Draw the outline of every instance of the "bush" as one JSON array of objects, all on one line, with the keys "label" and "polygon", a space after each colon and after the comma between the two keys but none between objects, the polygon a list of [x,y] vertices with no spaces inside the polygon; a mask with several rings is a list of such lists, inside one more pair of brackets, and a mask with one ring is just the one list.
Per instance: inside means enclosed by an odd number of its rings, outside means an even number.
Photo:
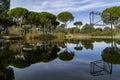
[{"label": "bush", "polygon": [[64,39],[65,34],[63,33],[56,33],[53,35],[57,37],[57,39]]},{"label": "bush", "polygon": [[41,34],[40,36],[36,37],[37,39],[44,40],[52,40],[58,37],[55,36],[50,34]]}]

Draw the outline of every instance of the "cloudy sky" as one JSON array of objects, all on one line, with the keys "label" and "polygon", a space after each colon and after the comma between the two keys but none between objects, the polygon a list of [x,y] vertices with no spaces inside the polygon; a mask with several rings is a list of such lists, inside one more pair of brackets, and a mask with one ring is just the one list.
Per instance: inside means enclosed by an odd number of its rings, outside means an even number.
[{"label": "cloudy sky", "polygon": [[[11,0],[11,9],[17,7],[22,7],[26,8],[31,11],[41,12],[42,11],[47,11],[57,15],[59,13],[63,11],[67,11],[71,12],[74,16],[75,17],[74,21],[82,21],[85,25],[85,23],[89,23],[89,12],[94,11],[100,11],[100,12],[106,8],[108,7],[115,6],[120,6],[120,0]],[[72,25],[72,24],[68,26],[70,27],[74,25]]]}]

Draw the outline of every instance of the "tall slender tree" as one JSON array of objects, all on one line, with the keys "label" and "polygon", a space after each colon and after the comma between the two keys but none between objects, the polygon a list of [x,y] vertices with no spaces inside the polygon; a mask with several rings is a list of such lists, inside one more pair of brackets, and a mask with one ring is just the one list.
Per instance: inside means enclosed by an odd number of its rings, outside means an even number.
[{"label": "tall slender tree", "polygon": [[26,17],[27,13],[28,15],[28,10],[24,8],[19,7],[15,7],[17,8],[14,8],[8,11],[8,14],[12,17],[13,21],[14,21],[20,26],[21,26],[23,21]]},{"label": "tall slender tree", "polygon": [[74,25],[80,29],[80,27],[84,24],[80,21],[76,21],[75,23],[74,21]]},{"label": "tall slender tree", "polygon": [[72,21],[74,20],[74,18],[72,14],[73,13],[67,12],[62,12],[60,13],[59,13],[57,17],[59,21],[63,22],[65,24],[65,28],[67,28],[67,24]]},{"label": "tall slender tree", "polygon": [[[32,28],[36,31],[35,29],[37,29],[35,28],[39,26],[37,25],[40,25],[39,13],[37,12],[30,11],[27,16],[26,19],[27,23],[32,26]],[[25,29],[26,29],[26,28],[25,27]],[[26,34],[26,31],[25,32]]]},{"label": "tall slender tree", "polygon": [[[111,24],[114,25],[114,31],[112,31],[112,39],[115,32],[116,34],[117,32],[116,28],[117,30],[116,26],[117,28],[117,26],[120,22],[119,23],[120,13],[120,6],[112,6],[114,7],[106,8],[107,9],[103,10],[102,14],[104,14],[102,16],[103,22],[107,24]],[[117,47],[116,42],[115,42],[111,44],[113,45],[111,46]],[[111,16],[107,16],[106,18],[106,14],[109,14]]]},{"label": "tall slender tree", "polygon": [[37,12],[30,11],[28,15],[27,14],[27,19],[28,23],[35,25],[39,24],[40,20],[39,19],[39,13]]},{"label": "tall slender tree", "polygon": [[56,21],[56,16],[51,13],[47,12],[42,12],[39,14],[40,18],[41,25],[43,28],[43,33],[48,32],[51,28],[52,30],[52,26],[53,24],[52,23]]},{"label": "tall slender tree", "polygon": [[8,25],[9,27],[12,23],[10,20],[9,16],[7,14],[8,9],[9,11],[10,5],[10,0],[0,0],[0,33],[4,28],[5,32],[7,32],[8,34],[7,28],[8,30]]},{"label": "tall slender tree", "polygon": [[[112,22],[112,26],[113,24],[115,29],[116,29],[118,22],[119,24],[120,12],[120,6],[112,6],[114,7],[106,8],[107,9],[103,10],[102,14],[104,14],[102,16],[103,22],[107,24],[111,24]],[[108,14],[108,15],[107,16],[107,14]],[[109,17],[109,15],[110,15],[110,16]],[[111,22],[111,20],[112,20],[112,21]]]}]

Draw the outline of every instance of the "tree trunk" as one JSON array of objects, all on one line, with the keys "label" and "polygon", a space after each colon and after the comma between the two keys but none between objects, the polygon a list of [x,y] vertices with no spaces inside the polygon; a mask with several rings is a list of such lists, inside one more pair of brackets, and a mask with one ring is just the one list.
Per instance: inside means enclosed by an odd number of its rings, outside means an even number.
[{"label": "tree trunk", "polygon": [[[116,29],[117,25],[118,24],[114,24],[114,30],[113,35],[114,37],[117,32],[117,27]],[[115,40],[114,39],[114,44],[115,50],[117,47],[117,45]]]},{"label": "tree trunk", "polygon": [[65,22],[65,35],[67,35],[67,22]]},{"label": "tree trunk", "polygon": [[43,25],[43,35],[45,32],[45,25]]},{"label": "tree trunk", "polygon": [[79,35],[80,33],[80,27],[82,26],[79,26]]}]

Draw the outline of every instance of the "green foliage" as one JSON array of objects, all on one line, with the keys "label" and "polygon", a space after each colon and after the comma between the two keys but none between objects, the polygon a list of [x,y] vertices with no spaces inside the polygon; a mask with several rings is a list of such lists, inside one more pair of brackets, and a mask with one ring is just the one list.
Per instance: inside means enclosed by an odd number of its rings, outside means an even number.
[{"label": "green foliage", "polygon": [[38,37],[35,38],[39,38],[39,39],[44,41],[45,40],[52,40],[58,37],[55,36],[50,34],[42,34]]},{"label": "green foliage", "polygon": [[43,33],[48,32],[53,32],[60,23],[57,21],[57,19],[56,15],[53,14],[48,12],[44,12],[38,13],[39,12],[28,11],[27,9],[19,7],[15,8],[14,8],[10,10],[7,12],[9,15],[13,20],[13,21],[17,23],[17,26],[21,26],[20,27],[25,24],[26,26],[26,24],[41,28],[42,31],[43,29]]},{"label": "green foliage", "polygon": [[60,33],[65,33],[66,30],[64,26],[58,26],[55,30],[55,32],[59,32],[57,33],[62,32]]},{"label": "green foliage", "polygon": [[[60,24],[56,21],[56,16],[54,14],[47,12],[42,12],[39,14],[40,18],[41,25],[43,29],[43,34],[46,30],[47,32],[50,31],[52,32],[54,28],[58,25]],[[47,30],[47,28],[48,28],[48,29]]]},{"label": "green foliage", "polygon": [[97,28],[96,28],[94,32],[91,33],[92,36],[111,36],[111,29],[108,27],[103,28],[105,29]]},{"label": "green foliage", "polygon": [[98,32],[102,32],[102,28],[95,28],[95,31]]},{"label": "green foliage", "polygon": [[58,55],[53,53],[42,53],[41,60],[41,61],[45,62],[49,62],[57,58]]},{"label": "green foliage", "polygon": [[59,13],[57,17],[59,21],[63,22],[63,23],[67,24],[68,21],[73,21],[74,19],[73,15],[71,14],[73,13],[67,12],[63,12]]},{"label": "green foliage", "polygon": [[53,23],[52,21],[53,26],[57,27],[60,23],[58,21],[54,21]]},{"label": "green foliage", "polygon": [[80,31],[80,29],[76,27],[71,27],[73,28],[68,28],[68,33],[73,34],[78,34]]},{"label": "green foliage", "polygon": [[93,32],[94,32],[95,28],[91,25],[87,24],[83,26],[81,30],[81,33],[85,34],[89,34]]},{"label": "green foliage", "polygon": [[1,12],[0,15],[0,25],[4,27],[4,28],[8,28],[7,27],[12,25],[13,23],[10,18],[8,14],[6,13],[8,12]]},{"label": "green foliage", "polygon": [[117,48],[112,47],[108,47],[104,49],[102,53],[102,59],[106,62],[116,64],[120,64],[120,50]]},{"label": "green foliage", "polygon": [[93,50],[93,46],[94,48],[93,43],[94,41],[90,39],[89,40],[85,39],[87,40],[81,40],[81,44],[82,44],[84,48]]},{"label": "green foliage", "polygon": [[17,22],[15,23],[21,27],[22,23],[23,25],[23,20],[24,22],[28,13],[28,10],[24,8],[19,7],[15,7],[17,8],[14,8],[8,11],[9,16],[11,17],[14,22]]},{"label": "green foliage", "polygon": [[14,80],[15,79],[14,72],[13,68],[9,67],[3,67],[5,68],[0,68],[0,80]]},{"label": "green foliage", "polygon": [[[112,20],[113,23],[111,24],[118,24],[118,20],[120,16],[120,6],[112,6],[114,7],[106,8],[107,9],[103,10],[102,14],[104,14],[102,16],[103,20],[106,24],[110,24],[110,16],[107,14],[111,14]],[[107,15],[108,15],[108,16],[107,17]]]},{"label": "green foliage", "polygon": [[0,0],[0,11],[5,12],[9,10],[10,6],[10,0]]},{"label": "green foliage", "polygon": [[24,8],[19,7],[15,7],[17,8],[14,8],[10,10],[7,12],[12,19],[12,21],[16,22],[17,26],[18,26],[19,24],[20,28],[26,19],[27,14],[28,16],[28,10]]},{"label": "green foliage", "polygon": [[120,35],[120,24],[118,24],[116,28],[116,30],[115,34],[118,36]]},{"label": "green foliage", "polygon": [[65,52],[61,52],[59,55],[59,59],[60,59],[64,61],[69,61],[73,59],[74,55],[74,53],[73,52],[63,51]]},{"label": "green foliage", "polygon": [[84,24],[80,21],[76,21],[75,23],[74,21],[74,25],[78,27],[79,27]]},{"label": "green foliage", "polygon": [[105,27],[102,32],[101,34],[104,36],[104,35],[109,36],[111,36],[111,29],[109,27]]},{"label": "green foliage", "polygon": [[58,40],[59,39],[60,41],[60,39],[64,39],[65,37],[64,38],[65,34],[63,33],[57,32],[59,33],[55,33],[54,36],[56,36]]},{"label": "green foliage", "polygon": [[54,32],[55,30],[60,23],[57,21],[52,21],[51,23],[53,27],[52,29],[54,29]]},{"label": "green foliage", "polygon": [[[57,15],[57,16],[51,13],[47,12],[43,12],[37,13],[39,12],[28,11],[27,9],[19,7],[15,8],[14,8],[8,11],[6,15],[6,13],[1,13],[0,18],[0,22],[1,20],[0,26],[1,24],[3,25],[4,23],[4,26],[9,26],[13,25],[13,23],[10,18],[11,16],[13,20],[14,21],[18,24],[20,25],[24,24],[22,25],[30,24],[28,25],[32,24],[32,26],[34,25],[35,27],[39,27],[42,32],[43,29],[43,33],[57,32],[64,33],[77,34],[79,33],[86,34],[94,36],[105,36],[103,35],[107,36],[111,35],[110,30],[111,29],[106,27],[103,29],[99,28],[95,29],[92,25],[87,24],[86,23],[80,31],[79,29],[82,24],[83,24],[82,21],[78,21],[74,22],[74,25],[78,27],[74,28],[76,27],[65,29],[67,27],[67,23],[73,21],[74,19],[73,15],[71,14],[73,13],[67,12],[62,12]],[[103,11],[103,14],[108,14],[108,13],[112,14],[113,22],[115,23],[117,18],[118,20],[119,18],[118,22],[119,24],[120,17],[119,19],[120,13],[120,6],[116,6],[108,8]],[[58,27],[59,23],[60,24],[57,20],[57,19],[62,22],[65,24],[63,24]],[[103,20],[109,19],[109,17],[105,19],[104,16],[102,16]],[[118,29],[117,31],[116,30],[117,34],[120,32]],[[24,30],[24,27],[23,28]]]},{"label": "green foliage", "polygon": [[[7,67],[10,62],[10,60],[9,60],[11,55],[13,55],[13,53],[11,51],[7,50],[2,50],[4,51],[0,51],[0,58],[1,64],[0,62],[0,67]],[[9,54],[8,55],[8,53],[9,53]]]},{"label": "green foliage", "polygon": [[17,68],[23,68],[27,67],[31,65],[29,61],[28,63],[28,61],[21,58],[18,58],[16,59],[12,61],[11,60],[11,65]]},{"label": "green foliage", "polygon": [[15,7],[17,8],[14,8],[8,11],[8,13],[9,15],[14,17],[18,19],[20,18],[24,18],[28,13],[28,10],[24,8],[19,7]]},{"label": "green foliage", "polygon": [[83,50],[83,47],[80,46],[78,47],[73,48],[76,50]]},{"label": "green foliage", "polygon": [[39,13],[35,12],[31,12],[33,11],[29,12],[29,14],[27,16],[27,21],[28,23],[36,25],[36,24],[40,23]]},{"label": "green foliage", "polygon": [[41,23],[46,23],[48,20],[48,14],[50,13],[46,12],[42,12],[39,14]]},{"label": "green foliage", "polygon": [[50,20],[51,22],[52,20],[55,21],[56,20],[56,16],[51,13],[47,12],[42,12],[39,14],[40,18],[40,22],[42,23],[46,23]]}]

